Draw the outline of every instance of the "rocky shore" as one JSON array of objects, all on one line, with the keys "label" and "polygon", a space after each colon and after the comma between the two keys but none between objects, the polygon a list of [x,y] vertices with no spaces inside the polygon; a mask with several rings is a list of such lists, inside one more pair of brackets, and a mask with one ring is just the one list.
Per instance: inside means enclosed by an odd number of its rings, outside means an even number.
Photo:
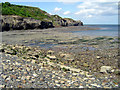
[{"label": "rocky shore", "polygon": [[[118,66],[119,64],[118,57],[119,59],[118,50],[119,37],[91,36],[85,36],[77,37],[77,36],[70,33],[64,32],[65,28],[59,28],[61,29],[43,30],[35,30],[23,31],[19,31],[3,32],[2,35],[3,39],[3,43],[1,49],[0,48],[3,69],[1,73],[1,76],[2,82],[0,86],[2,87],[13,88],[116,88],[116,90],[119,86],[119,79],[120,71]],[[46,47],[44,46],[47,45]]]},{"label": "rocky shore", "polygon": [[[115,64],[114,66],[113,63],[117,63],[117,60],[115,59],[104,61],[105,56],[114,55],[113,53],[116,53],[114,48],[114,51],[108,50],[112,52],[110,52],[103,56],[99,54],[99,51],[95,53],[93,53],[89,51],[85,52],[81,52],[81,57],[80,59],[76,61],[70,54],[62,52],[56,52],[52,50],[47,50],[42,49],[39,47],[35,47],[15,45],[11,45],[3,44],[1,49],[0,51],[2,52],[1,55],[3,69],[1,73],[2,82],[1,87],[12,88],[60,88],[58,87],[65,88],[118,88],[119,83],[118,80],[118,76],[119,72]],[[90,62],[92,63],[93,60],[94,65],[96,65],[93,69],[91,69]],[[104,66],[99,67],[99,68],[96,66],[102,63],[103,62],[105,62]],[[82,70],[83,68],[79,67],[80,64],[86,69]],[[112,65],[106,65],[111,62],[112,62]],[[95,71],[93,70],[97,68],[100,70]],[[79,65],[75,64],[76,62],[79,63],[80,61]],[[87,59],[91,59],[87,62],[86,62]],[[94,54],[98,54],[96,55],[92,56]],[[108,58],[112,58],[111,56]],[[82,60],[82,59],[86,59],[86,60]],[[95,64],[94,60],[96,60]],[[116,54],[115,56],[112,57],[116,57]]]}]

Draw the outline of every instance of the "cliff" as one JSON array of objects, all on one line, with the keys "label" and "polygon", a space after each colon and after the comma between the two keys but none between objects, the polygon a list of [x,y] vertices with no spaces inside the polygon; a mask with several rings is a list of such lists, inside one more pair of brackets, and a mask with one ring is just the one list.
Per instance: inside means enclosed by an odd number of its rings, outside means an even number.
[{"label": "cliff", "polygon": [[2,17],[1,19],[2,31],[15,30],[30,29],[41,28],[39,29],[50,28],[56,27],[67,26],[81,26],[84,24],[80,21],[76,21],[72,19],[68,18],[63,18],[57,15],[51,15],[45,11],[42,10],[36,7],[24,6],[11,4],[8,2],[4,2],[6,3],[2,3],[0,4],[2,7]]}]

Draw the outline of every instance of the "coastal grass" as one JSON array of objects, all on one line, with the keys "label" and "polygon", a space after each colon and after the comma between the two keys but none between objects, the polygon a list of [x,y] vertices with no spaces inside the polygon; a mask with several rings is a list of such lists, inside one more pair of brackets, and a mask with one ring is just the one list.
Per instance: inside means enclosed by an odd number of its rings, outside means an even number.
[{"label": "coastal grass", "polygon": [[[66,18],[63,18],[58,15],[51,15],[45,11],[40,9],[40,8],[37,7],[25,6],[12,4],[8,2],[4,2],[6,3],[0,3],[0,6],[2,6],[2,15],[15,15],[23,17],[29,17],[37,20],[46,21],[53,22],[53,24],[57,26],[58,25],[59,27],[59,24],[54,21],[58,19],[61,20]],[[73,19],[69,18],[69,20],[75,21]]]}]

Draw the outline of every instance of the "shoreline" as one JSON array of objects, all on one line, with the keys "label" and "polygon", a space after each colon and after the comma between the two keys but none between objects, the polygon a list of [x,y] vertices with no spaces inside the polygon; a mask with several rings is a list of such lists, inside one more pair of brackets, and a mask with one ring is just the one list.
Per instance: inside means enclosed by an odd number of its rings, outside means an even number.
[{"label": "shoreline", "polygon": [[[61,27],[63,26],[59,27],[52,28],[44,29],[34,29],[20,30],[12,30],[6,31],[6,30],[2,32],[15,32],[19,31],[17,32],[22,31],[26,31],[30,32],[31,31],[36,31],[34,32],[39,31],[37,32],[42,31],[46,30],[45,31],[49,30],[47,31],[52,30],[58,31],[58,29],[62,31],[75,31],[78,30],[76,31],[88,30],[98,30],[102,28],[95,27],[97,28],[93,27],[81,26],[71,26]],[[75,29],[76,27],[76,30]],[[65,29],[66,30],[64,30],[64,29]]]}]

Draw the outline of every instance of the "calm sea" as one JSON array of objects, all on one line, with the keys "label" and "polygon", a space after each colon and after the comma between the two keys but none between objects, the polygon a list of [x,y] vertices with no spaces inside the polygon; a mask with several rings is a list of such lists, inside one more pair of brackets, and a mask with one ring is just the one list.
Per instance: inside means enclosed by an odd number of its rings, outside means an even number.
[{"label": "calm sea", "polygon": [[72,33],[79,35],[93,36],[118,36],[118,25],[85,25],[85,26],[89,27],[93,27],[97,28],[96,27],[101,29],[98,30],[90,30],[76,31],[72,31]]}]

